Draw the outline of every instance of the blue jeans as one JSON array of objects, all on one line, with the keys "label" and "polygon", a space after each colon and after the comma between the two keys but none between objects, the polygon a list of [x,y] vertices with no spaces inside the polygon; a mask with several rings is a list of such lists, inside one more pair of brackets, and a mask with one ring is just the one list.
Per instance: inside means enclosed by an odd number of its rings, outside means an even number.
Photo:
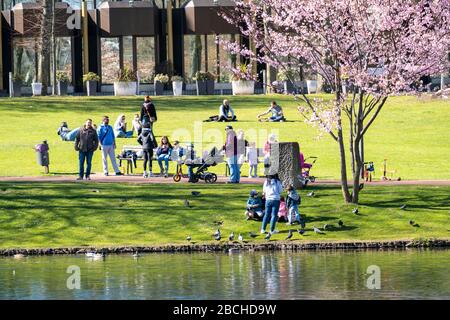
[{"label": "blue jeans", "polygon": [[266,203],[265,212],[262,224],[262,230],[265,230],[270,219],[270,232],[273,232],[275,229],[276,223],[278,219],[278,213],[280,205],[280,200],[266,200]]},{"label": "blue jeans", "polygon": [[168,154],[162,154],[158,156],[158,162],[162,173],[163,169],[162,164],[163,160],[165,163],[165,171],[167,174],[168,170],[170,155]]},{"label": "blue jeans", "polygon": [[239,183],[240,181],[240,170],[237,159],[237,156],[231,156],[233,157],[229,157],[227,162],[230,168],[230,182],[235,183]]},{"label": "blue jeans", "polygon": [[127,131],[126,133],[122,131],[118,131],[117,133],[116,131],[116,138],[131,138],[133,135],[133,131]]},{"label": "blue jeans", "polygon": [[62,140],[67,141],[75,141],[77,133],[79,132],[80,128],[75,128],[77,129],[74,129],[69,132],[68,132],[61,134],[61,136]]},{"label": "blue jeans", "polygon": [[83,178],[84,174],[84,165],[85,161],[87,165],[86,168],[85,177],[89,177],[91,172],[92,159],[94,152],[92,151],[85,152],[79,151],[79,177]]},{"label": "blue jeans", "polygon": [[271,116],[269,119],[269,121],[273,122],[277,122],[282,120],[285,118],[282,116]]}]

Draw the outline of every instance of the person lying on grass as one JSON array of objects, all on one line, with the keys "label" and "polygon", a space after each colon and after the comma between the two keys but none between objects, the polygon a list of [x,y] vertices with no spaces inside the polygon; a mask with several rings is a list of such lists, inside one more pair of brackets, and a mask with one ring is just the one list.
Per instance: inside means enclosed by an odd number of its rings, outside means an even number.
[{"label": "person lying on grass", "polygon": [[81,128],[78,128],[71,130],[68,128],[68,126],[67,122],[62,122],[59,128],[58,129],[57,133],[61,138],[64,141],[75,141],[76,136],[80,129]]},{"label": "person lying on grass", "polygon": [[[284,116],[283,111],[281,106],[277,105],[276,101],[272,101],[270,106],[268,110],[266,112],[262,113],[257,116],[259,122],[260,121],[281,122],[287,121],[286,120]],[[267,118],[263,118],[263,117],[268,114],[272,114],[271,116]]]}]

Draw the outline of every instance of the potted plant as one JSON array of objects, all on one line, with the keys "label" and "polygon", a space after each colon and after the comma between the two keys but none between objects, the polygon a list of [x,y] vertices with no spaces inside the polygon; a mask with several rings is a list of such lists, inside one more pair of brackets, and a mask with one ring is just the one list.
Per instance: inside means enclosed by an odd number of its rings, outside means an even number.
[{"label": "potted plant", "polygon": [[232,85],[233,95],[239,95],[254,94],[255,80],[247,80],[253,78],[251,65],[241,64],[237,70],[234,70],[232,80]]},{"label": "potted plant", "polygon": [[290,70],[281,70],[278,74],[278,79],[283,85],[283,90],[285,94],[290,94],[294,92],[295,90],[294,84],[293,84],[292,80],[294,79],[293,74],[294,73]]},{"label": "potted plant", "polygon": [[42,83],[38,82],[37,83],[35,78],[35,82],[34,80],[31,85],[32,85],[32,92],[33,96],[40,96],[42,93]]},{"label": "potted plant", "polygon": [[161,73],[155,75],[154,80],[155,95],[163,95],[164,89],[165,83],[166,85],[169,81],[169,76],[166,74]]},{"label": "potted plant", "polygon": [[17,74],[14,74],[12,77],[12,87],[10,91],[11,91],[11,97],[20,97],[21,95],[21,88],[23,83],[23,79],[21,75]]},{"label": "potted plant", "polygon": [[174,96],[180,96],[182,95],[183,85],[183,78],[180,76],[175,75],[175,76],[172,77],[172,84]]},{"label": "potted plant", "polygon": [[88,73],[83,75],[83,82],[87,83],[86,84],[87,94],[88,96],[92,96],[96,95],[98,82],[100,81],[100,77],[95,73],[94,72],[90,72]]},{"label": "potted plant", "polygon": [[214,93],[214,84],[215,76],[211,73],[209,72],[197,71],[193,79],[196,81],[197,95],[213,95]]},{"label": "potted plant", "polygon": [[56,75],[57,85],[57,93],[60,97],[62,95],[67,95],[68,87],[70,80],[68,75],[67,72],[61,71],[57,71]]},{"label": "potted plant", "polygon": [[135,72],[128,67],[123,68],[118,71],[117,77],[117,81],[114,82],[114,90],[115,96],[129,96],[136,95],[137,91],[137,76]]}]

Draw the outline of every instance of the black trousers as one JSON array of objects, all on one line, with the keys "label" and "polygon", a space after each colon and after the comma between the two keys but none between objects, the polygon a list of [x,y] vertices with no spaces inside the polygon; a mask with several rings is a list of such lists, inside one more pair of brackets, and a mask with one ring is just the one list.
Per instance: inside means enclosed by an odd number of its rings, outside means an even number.
[{"label": "black trousers", "polygon": [[147,164],[148,162],[149,171],[153,170],[152,169],[152,165],[153,151],[152,149],[150,150],[143,150],[144,161],[143,162],[143,168],[145,172],[147,168]]}]

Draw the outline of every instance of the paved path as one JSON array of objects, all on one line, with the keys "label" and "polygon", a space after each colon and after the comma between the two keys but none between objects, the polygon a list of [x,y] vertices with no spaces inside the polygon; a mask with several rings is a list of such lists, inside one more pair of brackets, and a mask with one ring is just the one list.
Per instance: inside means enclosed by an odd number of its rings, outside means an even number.
[{"label": "paved path", "polygon": [[[97,174],[91,174],[92,182],[107,183],[136,183],[140,184],[147,183],[175,183],[171,177],[166,178],[162,177],[143,178],[142,176],[138,175],[112,176],[105,176]],[[80,181],[76,181],[76,176],[70,176],[66,175],[62,176],[55,176],[50,175],[46,176],[36,176],[14,177],[0,177],[0,182],[72,182],[81,183]],[[450,186],[450,180],[404,180],[400,181],[378,181],[368,182],[365,184],[374,186],[411,185],[419,185],[442,186]],[[241,184],[261,184],[264,182],[264,178],[253,178],[241,177]],[[318,180],[314,183],[309,185],[338,185],[341,183],[337,180]],[[224,184],[228,180],[226,177],[220,176],[217,182],[219,184]],[[184,178],[178,183],[188,183],[188,179]],[[204,183],[203,181],[198,183]]]}]

